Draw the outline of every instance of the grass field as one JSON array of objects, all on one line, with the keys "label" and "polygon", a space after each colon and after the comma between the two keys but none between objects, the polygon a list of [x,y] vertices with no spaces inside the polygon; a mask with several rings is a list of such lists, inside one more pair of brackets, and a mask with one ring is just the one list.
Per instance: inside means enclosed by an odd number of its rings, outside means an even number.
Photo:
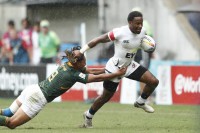
[{"label": "grass field", "polygon": [[[93,129],[83,129],[78,127],[83,121],[82,116],[83,112],[89,108],[91,104],[87,104],[79,102],[64,102],[60,103],[51,103],[46,106],[34,119],[23,125],[13,130],[4,127],[0,127],[0,133],[44,133],[48,132],[57,133],[200,133],[200,107],[198,106],[160,106],[154,105],[156,112],[152,114],[145,113],[143,110],[135,108],[131,105],[124,105],[116,103],[109,103],[104,106],[96,115],[93,120]],[[8,99],[0,99],[0,108],[9,106],[12,100]]]}]

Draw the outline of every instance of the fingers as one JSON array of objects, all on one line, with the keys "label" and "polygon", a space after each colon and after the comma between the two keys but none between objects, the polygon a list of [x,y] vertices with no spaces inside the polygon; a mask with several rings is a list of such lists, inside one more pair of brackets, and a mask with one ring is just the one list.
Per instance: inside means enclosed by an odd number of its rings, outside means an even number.
[{"label": "fingers", "polygon": [[122,70],[126,71],[128,67],[127,66],[125,67],[121,67],[120,70]]},{"label": "fingers", "polygon": [[118,70],[123,74],[125,74],[128,67],[123,67]]}]

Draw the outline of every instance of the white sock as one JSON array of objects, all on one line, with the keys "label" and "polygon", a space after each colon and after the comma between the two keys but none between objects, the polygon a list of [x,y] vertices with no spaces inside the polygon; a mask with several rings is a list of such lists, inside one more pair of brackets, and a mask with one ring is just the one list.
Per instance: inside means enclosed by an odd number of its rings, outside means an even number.
[{"label": "white sock", "polygon": [[11,105],[10,107],[9,107],[12,113],[15,114],[15,113],[19,108],[18,103],[17,105],[16,99]]},{"label": "white sock", "polygon": [[94,115],[90,114],[89,110],[87,110],[86,115],[87,117],[92,118],[93,118]]},{"label": "white sock", "polygon": [[136,101],[137,102],[140,104],[142,104],[146,102],[147,100],[148,99],[144,99],[140,96]]}]

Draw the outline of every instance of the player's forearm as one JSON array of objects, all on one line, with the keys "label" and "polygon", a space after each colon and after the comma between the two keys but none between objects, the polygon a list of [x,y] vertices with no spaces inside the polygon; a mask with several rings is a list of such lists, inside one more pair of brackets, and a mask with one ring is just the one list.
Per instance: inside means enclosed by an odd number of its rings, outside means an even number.
[{"label": "player's forearm", "polygon": [[87,44],[83,46],[80,50],[81,53],[83,54],[84,53],[91,48],[95,47],[100,41],[99,42],[98,38],[96,38],[94,39]]},{"label": "player's forearm", "polygon": [[93,75],[91,74],[88,79],[88,83],[91,82],[98,82],[111,79],[116,77],[121,76],[119,74],[115,73],[111,73],[107,74]]},{"label": "player's forearm", "polygon": [[87,68],[86,71],[87,73],[96,75],[99,74],[105,73],[105,68]]},{"label": "player's forearm", "polygon": [[101,74],[97,76],[100,76],[96,79],[99,80],[96,82],[101,81],[102,81],[114,78],[119,76],[119,74],[115,73],[110,73],[108,74]]},{"label": "player's forearm", "polygon": [[102,43],[109,42],[110,41],[108,36],[109,35],[105,34],[100,36],[96,38],[95,38],[92,40],[86,45],[81,48],[80,51],[82,54],[91,48],[95,47],[97,44]]}]

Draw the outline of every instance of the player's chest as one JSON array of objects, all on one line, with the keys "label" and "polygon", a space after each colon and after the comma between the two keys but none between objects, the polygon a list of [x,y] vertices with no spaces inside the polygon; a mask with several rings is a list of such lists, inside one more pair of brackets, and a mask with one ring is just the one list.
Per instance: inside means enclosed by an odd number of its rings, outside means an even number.
[{"label": "player's chest", "polygon": [[142,36],[137,36],[129,35],[126,35],[122,36],[118,41],[117,39],[118,42],[117,43],[122,47],[127,49],[131,49],[138,48],[140,45]]}]

